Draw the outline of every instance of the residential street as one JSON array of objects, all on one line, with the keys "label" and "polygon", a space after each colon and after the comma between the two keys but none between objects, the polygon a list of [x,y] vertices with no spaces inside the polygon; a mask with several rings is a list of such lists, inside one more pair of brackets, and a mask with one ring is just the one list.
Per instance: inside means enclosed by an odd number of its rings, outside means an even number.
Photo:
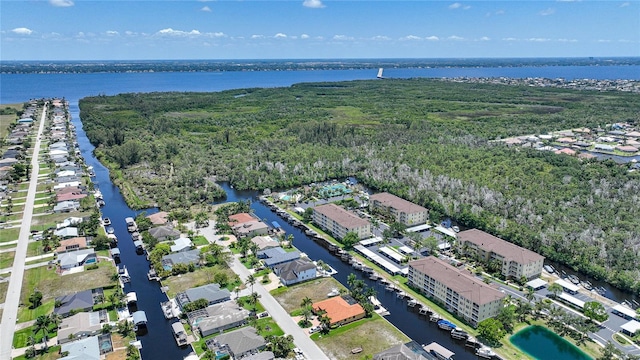
[{"label": "residential street", "polygon": [[[293,336],[295,345],[302,351],[307,359],[322,360],[329,359],[322,351],[297,324],[267,290],[258,282],[254,286],[254,291],[260,295],[260,302],[285,333]],[[230,266],[233,271],[240,276],[244,283],[251,272],[234,256]]]},{"label": "residential street", "polygon": [[25,261],[30,233],[31,223],[38,180],[39,166],[39,155],[42,135],[46,118],[47,110],[47,103],[43,108],[37,135],[35,137],[34,148],[31,161],[31,176],[26,200],[23,215],[14,261],[4,306],[2,320],[0,326],[0,360],[10,360],[12,356],[12,344],[20,298],[25,267]]}]

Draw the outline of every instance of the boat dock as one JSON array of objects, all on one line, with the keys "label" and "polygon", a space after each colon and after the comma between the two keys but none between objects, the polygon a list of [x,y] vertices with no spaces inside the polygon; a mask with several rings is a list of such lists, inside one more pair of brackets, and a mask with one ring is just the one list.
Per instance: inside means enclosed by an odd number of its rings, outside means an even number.
[{"label": "boat dock", "polygon": [[381,316],[385,316],[390,315],[390,313],[387,309],[383,307],[381,303],[376,297],[372,296],[371,295],[370,300],[374,307],[374,311]]}]

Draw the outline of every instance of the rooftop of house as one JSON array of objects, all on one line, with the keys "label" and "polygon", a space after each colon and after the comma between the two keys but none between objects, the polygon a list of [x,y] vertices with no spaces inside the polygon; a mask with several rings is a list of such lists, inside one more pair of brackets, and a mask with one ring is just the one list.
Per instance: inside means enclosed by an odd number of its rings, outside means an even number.
[{"label": "rooftop of house", "polygon": [[358,228],[370,224],[369,221],[360,218],[351,212],[348,211],[337,205],[331,203],[329,204],[321,205],[313,208],[314,212],[319,213],[336,222],[341,226],[348,229]]},{"label": "rooftop of house", "polygon": [[463,297],[470,300],[475,303],[480,305],[502,299],[506,295],[489,285],[485,284],[482,280],[460,270],[433,256],[429,256],[409,263],[409,267],[420,273],[425,274],[448,287]]},{"label": "rooftop of house", "polygon": [[218,302],[224,299],[230,298],[230,294],[229,290],[225,288],[221,288],[218,284],[213,283],[202,286],[188,289],[184,292],[188,298],[190,302],[195,301],[199,299],[204,299],[211,303],[212,302]]},{"label": "rooftop of house", "polygon": [[461,244],[465,242],[469,242],[474,244],[478,247],[485,251],[492,252],[501,256],[508,260],[515,261],[521,264],[526,264],[543,260],[543,256],[514,244],[494,236],[478,229],[470,229],[458,233],[457,237]]},{"label": "rooftop of house", "polygon": [[89,309],[93,307],[94,303],[93,298],[93,293],[91,289],[83,291],[58,297],[56,297],[55,301],[60,303],[60,307],[55,307],[53,313],[59,314],[63,316],[70,313],[71,311],[79,309]]},{"label": "rooftop of house", "polygon": [[300,258],[301,253],[297,250],[289,252],[280,247],[276,247],[272,248],[269,248],[258,252],[258,257],[262,259],[266,266],[271,266],[275,265]]},{"label": "rooftop of house", "polygon": [[61,352],[69,354],[66,356],[61,358],[60,360],[99,360],[101,357],[99,343],[97,336],[93,336],[67,343],[61,345]]},{"label": "rooftop of house", "polygon": [[257,219],[250,214],[248,213],[239,213],[237,214],[231,215],[227,218],[229,218],[229,224],[232,228],[236,225],[241,224],[246,222],[257,221]]},{"label": "rooftop of house", "polygon": [[217,343],[222,344],[226,344],[234,354],[241,354],[262,348],[266,345],[265,339],[256,332],[255,328],[251,327],[245,327],[240,329],[225,333],[214,338]]},{"label": "rooftop of house", "polygon": [[283,280],[295,280],[300,273],[305,271],[317,268],[315,264],[309,260],[305,258],[300,258],[295,260],[276,266],[275,271]]},{"label": "rooftop of house", "polygon": [[61,240],[58,248],[56,248],[55,252],[58,253],[66,252],[71,250],[71,251],[79,249],[83,249],[87,247],[87,241],[86,237],[73,237],[65,240]]},{"label": "rooftop of house", "polygon": [[370,196],[370,203],[375,201],[380,203],[386,207],[390,207],[396,209],[401,212],[408,213],[415,213],[424,212],[428,210],[420,205],[415,204],[411,202],[389,193],[384,192],[376,194]]},{"label": "rooftop of house", "polygon": [[321,309],[326,311],[326,315],[331,319],[331,323],[333,324],[341,322],[356,316],[364,314],[365,312],[361,305],[357,303],[352,304],[348,302],[341,296],[338,296],[330,298],[312,304],[313,309],[317,311]]},{"label": "rooftop of house", "polygon": [[168,221],[168,213],[164,211],[160,211],[160,212],[153,214],[147,216],[147,217],[151,222],[152,224],[157,225],[163,225],[167,223]]}]

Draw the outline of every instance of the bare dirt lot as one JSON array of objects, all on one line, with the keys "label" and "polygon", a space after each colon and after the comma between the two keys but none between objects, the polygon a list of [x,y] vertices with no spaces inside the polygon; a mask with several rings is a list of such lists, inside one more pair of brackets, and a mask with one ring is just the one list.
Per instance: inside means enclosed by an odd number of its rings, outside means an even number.
[{"label": "bare dirt lot", "polygon": [[[392,346],[410,341],[405,335],[384,319],[376,316],[375,318],[354,323],[352,327],[348,325],[346,331],[340,328],[332,330],[328,337],[320,337],[315,340],[317,344],[330,359],[362,359],[382,351]],[[352,349],[361,348],[362,352],[356,354],[352,354]]]},{"label": "bare dirt lot", "polygon": [[339,289],[344,288],[339,282],[332,278],[321,278],[319,279],[294,285],[290,287],[285,291],[280,294],[277,289],[274,296],[276,299],[287,312],[291,312],[296,309],[300,308],[301,300],[308,296],[313,302],[326,299],[328,293],[332,291],[332,289],[337,288]]}]

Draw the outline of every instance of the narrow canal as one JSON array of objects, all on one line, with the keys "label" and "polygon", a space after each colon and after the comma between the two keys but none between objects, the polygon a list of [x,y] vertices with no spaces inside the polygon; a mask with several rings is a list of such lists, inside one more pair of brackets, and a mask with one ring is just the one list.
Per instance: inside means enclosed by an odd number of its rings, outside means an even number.
[{"label": "narrow canal", "polygon": [[95,183],[102,193],[106,204],[102,209],[103,216],[111,219],[118,241],[118,246],[121,252],[121,265],[127,266],[132,282],[125,284],[124,293],[135,291],[138,299],[137,306],[139,310],[145,311],[148,322],[148,331],[139,337],[142,343],[141,355],[143,359],[160,359],[181,360],[190,353],[190,348],[179,348],[176,344],[172,333],[170,324],[176,320],[165,320],[159,303],[166,300],[166,296],[162,292],[158,282],[148,280],[146,275],[149,268],[149,263],[143,255],[137,255],[124,221],[127,216],[135,216],[136,212],[130,209],[126,204],[118,188],[111,182],[108,171],[93,155],[94,146],[90,143],[79,119],[77,103],[72,103],[70,111],[73,117],[72,121],[76,128],[77,138],[81,152],[88,166],[93,166],[96,174]]}]

